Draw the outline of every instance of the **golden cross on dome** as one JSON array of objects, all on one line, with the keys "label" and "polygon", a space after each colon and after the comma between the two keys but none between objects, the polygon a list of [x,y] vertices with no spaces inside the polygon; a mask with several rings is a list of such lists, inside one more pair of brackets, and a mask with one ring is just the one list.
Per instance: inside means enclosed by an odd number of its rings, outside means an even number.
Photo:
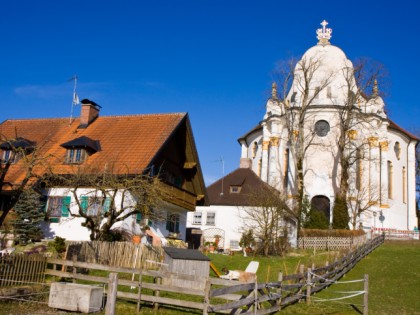
[{"label": "golden cross on dome", "polygon": [[322,27],[322,30],[321,28],[316,30],[317,35],[317,39],[319,40],[318,44],[325,45],[330,43],[329,40],[331,39],[332,35],[332,30],[331,28],[327,28],[325,27],[329,24],[328,23],[325,19],[324,21],[320,23]]}]

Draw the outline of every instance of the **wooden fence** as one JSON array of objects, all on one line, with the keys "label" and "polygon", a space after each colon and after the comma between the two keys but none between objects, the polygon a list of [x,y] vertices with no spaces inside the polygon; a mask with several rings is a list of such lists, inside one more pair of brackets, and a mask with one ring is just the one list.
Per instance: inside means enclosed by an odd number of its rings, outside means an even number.
[{"label": "wooden fence", "polygon": [[118,267],[139,269],[140,268],[149,268],[158,267],[155,265],[151,265],[150,261],[161,261],[163,256],[163,249],[160,247],[153,247],[143,244],[136,244],[129,242],[108,242],[92,241],[90,242],[72,242],[68,244],[66,255],[66,259],[71,260],[75,254],[77,256],[77,260],[84,262]]},{"label": "wooden fence", "polygon": [[[267,314],[278,311],[282,308],[303,299],[309,299],[312,294],[321,290],[340,278],[355,266],[355,264],[384,242],[384,237],[380,236],[367,242],[341,259],[324,267],[301,270],[298,274],[286,275],[279,274],[278,282],[258,283],[257,279],[253,282],[247,283],[225,280],[217,278],[201,277],[171,273],[143,268],[137,269],[116,267],[70,260],[48,259],[49,263],[54,267],[46,270],[46,274],[61,277],[107,284],[115,288],[123,286],[130,288],[126,290],[118,291],[116,297],[137,301],[138,308],[143,303],[152,303],[156,308],[161,304],[200,310],[205,314],[211,312],[222,313]],[[194,289],[168,285],[162,285],[162,278],[202,281],[204,289]],[[110,273],[104,276],[97,276],[79,273],[80,268],[92,270],[101,270]],[[56,265],[62,265],[68,267],[57,270]],[[107,314],[114,314],[111,310],[107,309]]]},{"label": "wooden fence", "polygon": [[366,240],[366,235],[360,235],[362,236],[348,237],[298,237],[298,248],[307,249],[313,249],[332,250],[351,249],[362,245]]},{"label": "wooden fence", "polygon": [[43,283],[45,278],[44,272],[46,268],[47,258],[40,254],[26,254],[22,253],[18,254],[0,255],[0,287],[16,286],[25,285],[36,283]]}]

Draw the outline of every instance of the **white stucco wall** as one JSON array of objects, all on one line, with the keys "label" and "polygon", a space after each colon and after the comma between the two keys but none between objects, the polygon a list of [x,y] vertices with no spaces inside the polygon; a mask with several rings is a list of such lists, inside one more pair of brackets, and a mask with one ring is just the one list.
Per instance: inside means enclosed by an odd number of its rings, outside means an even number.
[{"label": "white stucco wall", "polygon": [[[60,217],[58,223],[50,222],[43,222],[42,227],[45,238],[53,238],[57,236],[74,241],[85,241],[90,240],[90,233],[88,229],[82,226],[82,222],[86,222],[84,218],[72,217],[70,214],[69,217]],[[186,210],[171,204],[165,203],[158,209],[155,210],[159,219],[151,220],[152,223],[150,227],[153,232],[163,239],[163,243],[165,243],[164,237],[167,237],[169,232],[166,229],[166,218],[168,213],[176,213],[180,215],[180,222],[179,226],[180,232],[180,239],[185,240],[186,218]],[[70,212],[74,214],[78,213],[79,210],[72,192],[67,188],[53,188],[43,192],[46,196],[51,197],[55,196],[58,197],[71,196],[70,207]],[[124,221],[118,222],[113,226],[113,229],[118,228],[124,229],[133,235],[141,235],[140,225],[136,221],[136,216],[133,215],[126,218]],[[88,188],[84,189],[78,189],[78,196],[88,195],[92,195],[92,190]],[[117,194],[115,201],[116,205],[120,204],[122,198],[121,194]],[[134,200],[130,197],[126,197],[126,205],[133,204]]]},{"label": "white stucco wall", "polygon": [[[246,211],[244,211],[244,207],[230,206],[218,206],[214,205],[206,207],[204,206],[197,207],[195,212],[202,212],[202,219],[201,224],[193,224],[194,212],[188,212],[187,221],[187,228],[201,229],[203,231],[216,228],[224,231],[224,249],[229,250],[241,250],[241,247],[230,248],[231,241],[235,241],[239,243],[243,232],[247,229],[244,220],[246,220]],[[294,248],[297,244],[297,231],[294,225],[292,223],[289,234],[289,241]],[[215,213],[215,225],[208,225],[206,221],[207,213]]]}]

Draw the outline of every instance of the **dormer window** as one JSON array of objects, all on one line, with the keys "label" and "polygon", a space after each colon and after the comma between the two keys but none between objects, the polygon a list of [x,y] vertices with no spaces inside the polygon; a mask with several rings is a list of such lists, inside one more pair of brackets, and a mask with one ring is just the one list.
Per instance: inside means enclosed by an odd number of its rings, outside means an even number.
[{"label": "dormer window", "polygon": [[19,154],[17,154],[12,150],[5,150],[2,152],[2,156],[1,161],[3,164],[7,164],[8,163],[12,164],[16,163],[19,159]]},{"label": "dormer window", "polygon": [[99,145],[98,141],[93,140],[85,136],[83,136],[65,143],[60,145],[67,149],[65,160],[65,163],[72,164],[78,164],[82,163],[91,155],[99,151]]},{"label": "dormer window", "polygon": [[19,137],[17,138],[0,144],[0,148],[2,151],[0,155],[1,163],[6,164],[8,163],[13,164],[19,161],[25,154],[29,154],[33,151],[35,146],[35,142]]},{"label": "dormer window", "polygon": [[87,154],[85,149],[81,148],[73,148],[67,150],[66,161],[66,163],[73,164],[78,164],[83,162],[86,158]]},{"label": "dormer window", "polygon": [[236,185],[232,185],[231,187],[230,185],[230,193],[236,193],[236,194],[240,193],[241,189],[241,186]]}]

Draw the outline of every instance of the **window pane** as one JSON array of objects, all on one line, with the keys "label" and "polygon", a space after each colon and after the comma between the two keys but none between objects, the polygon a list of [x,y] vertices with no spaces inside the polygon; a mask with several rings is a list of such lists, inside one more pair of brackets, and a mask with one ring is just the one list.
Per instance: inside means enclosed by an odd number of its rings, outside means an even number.
[{"label": "window pane", "polygon": [[47,212],[50,217],[61,217],[62,213],[62,201],[63,197],[49,197],[48,200],[48,205]]},{"label": "window pane", "polygon": [[200,212],[195,212],[194,215],[193,220],[193,224],[199,224],[197,225],[201,224],[202,220],[202,213]]},{"label": "window pane", "polygon": [[211,212],[207,213],[206,225],[215,225],[215,214],[214,212]]}]

